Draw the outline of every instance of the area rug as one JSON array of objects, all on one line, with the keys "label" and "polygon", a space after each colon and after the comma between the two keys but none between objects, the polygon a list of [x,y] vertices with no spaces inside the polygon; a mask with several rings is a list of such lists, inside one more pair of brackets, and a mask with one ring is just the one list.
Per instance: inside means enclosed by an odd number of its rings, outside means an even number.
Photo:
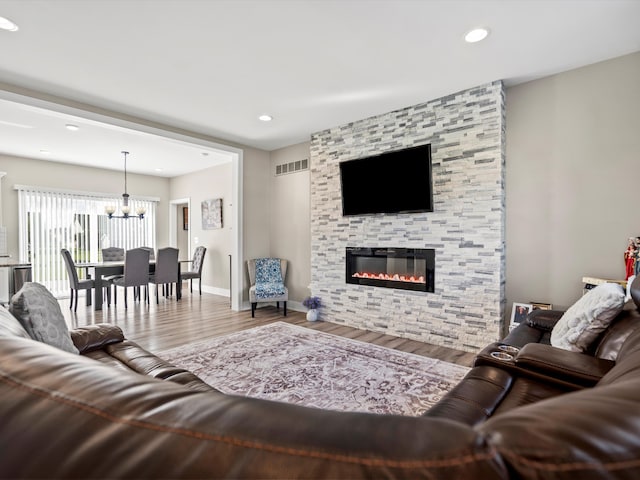
[{"label": "area rug", "polygon": [[193,372],[210,385],[224,393],[272,400],[325,409],[411,416],[419,416],[432,406],[468,372],[469,368],[462,366],[281,322],[277,322],[212,339],[208,341],[160,352],[161,357],[173,364]]}]

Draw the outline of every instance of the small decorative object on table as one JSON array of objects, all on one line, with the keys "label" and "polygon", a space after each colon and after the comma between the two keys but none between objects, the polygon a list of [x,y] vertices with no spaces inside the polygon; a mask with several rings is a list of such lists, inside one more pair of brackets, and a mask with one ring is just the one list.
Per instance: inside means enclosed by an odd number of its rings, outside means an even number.
[{"label": "small decorative object on table", "polygon": [[321,305],[320,297],[310,297],[304,298],[303,305],[309,309],[307,313],[306,317],[308,321],[316,321],[318,318],[318,309]]}]

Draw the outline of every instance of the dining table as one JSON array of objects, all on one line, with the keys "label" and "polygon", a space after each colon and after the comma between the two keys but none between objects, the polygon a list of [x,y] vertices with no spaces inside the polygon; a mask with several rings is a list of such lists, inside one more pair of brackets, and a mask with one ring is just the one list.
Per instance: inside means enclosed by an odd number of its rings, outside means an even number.
[{"label": "dining table", "polygon": [[[92,277],[94,281],[94,310],[101,310],[103,305],[103,276],[120,275],[124,274],[125,260],[120,261],[88,262],[79,262],[75,264],[76,268],[83,268],[93,272]],[[178,280],[176,290],[176,298],[181,299],[181,282]],[[155,272],[155,260],[149,260],[150,273]],[[180,263],[178,266],[178,279],[180,278]]]}]

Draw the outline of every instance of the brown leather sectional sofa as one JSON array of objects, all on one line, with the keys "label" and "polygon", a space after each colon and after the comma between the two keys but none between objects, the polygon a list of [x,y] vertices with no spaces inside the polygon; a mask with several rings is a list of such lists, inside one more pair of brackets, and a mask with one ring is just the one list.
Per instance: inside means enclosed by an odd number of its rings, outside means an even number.
[{"label": "brown leather sectional sofa", "polygon": [[[560,351],[548,345],[548,334],[559,314],[547,311],[533,315],[501,342],[487,346],[477,357],[476,364],[458,386],[421,418],[337,412],[221,394],[189,372],[172,366],[126,339],[117,326],[102,324],[71,331],[79,356],[33,340],[6,310],[0,317],[0,478],[151,478],[162,479],[185,478],[327,478],[532,479],[640,479],[640,328],[640,312],[630,303],[587,354]],[[521,348],[505,361],[490,355],[505,343]]]}]

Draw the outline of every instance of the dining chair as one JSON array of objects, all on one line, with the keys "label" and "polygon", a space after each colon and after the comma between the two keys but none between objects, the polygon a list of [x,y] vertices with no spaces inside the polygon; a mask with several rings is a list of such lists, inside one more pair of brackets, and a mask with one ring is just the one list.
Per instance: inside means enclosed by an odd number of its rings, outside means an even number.
[{"label": "dining chair", "polygon": [[134,301],[136,298],[136,292],[138,292],[138,297],[141,297],[139,288],[144,286],[145,290],[145,298],[148,304],[149,262],[149,250],[141,248],[128,249],[125,253],[125,257],[123,275],[112,280],[108,283],[114,286],[114,303],[117,304],[117,287],[124,287],[124,293],[125,308],[128,308],[127,297],[128,287],[134,287]]},{"label": "dining chair", "polygon": [[118,247],[110,247],[102,249],[102,262],[117,261],[124,261],[125,253],[125,249]]},{"label": "dining chair", "polygon": [[86,290],[86,302],[87,306],[91,305],[91,294],[94,287],[94,280],[90,279],[80,280],[78,276],[77,270],[75,263],[69,250],[65,249],[61,249],[61,254],[64,261],[68,276],[70,288],[70,310],[72,307],[75,313],[77,311],[78,299],[78,290]]},{"label": "dining chair", "polygon": [[190,280],[190,291],[192,293],[193,279],[198,279],[199,283],[199,292],[201,296],[202,291],[201,287],[202,277],[202,272],[206,250],[205,246],[198,246],[195,250],[192,260],[184,262],[190,263],[190,269],[186,271],[180,273],[180,283],[184,280]]},{"label": "dining chair", "polygon": [[[125,255],[125,249],[118,247],[108,247],[102,249],[102,261],[105,262],[120,261],[124,261]],[[105,288],[108,293],[108,304],[110,304],[111,290],[113,280],[122,276],[123,275],[118,274],[103,277],[102,281],[107,285]]]},{"label": "dining chair", "polygon": [[144,246],[142,247],[138,247],[149,251],[149,261],[155,261],[155,252],[153,248]]},{"label": "dining chair", "polygon": [[[156,285],[156,303],[159,304],[159,294],[158,290],[162,284],[163,288],[163,295],[168,297],[168,285],[176,284],[176,290],[178,289],[179,275],[179,266],[178,257],[179,251],[177,248],[168,247],[164,248],[158,249],[158,255],[155,264],[155,270],[153,274],[149,276],[149,283]],[[176,298],[179,299],[179,294]]]},{"label": "dining chair", "polygon": [[255,310],[258,302],[276,302],[276,307],[279,308],[279,302],[282,301],[284,305],[284,316],[287,315],[288,288],[284,284],[287,268],[287,260],[276,258],[259,258],[246,261],[250,280],[249,296],[251,307],[252,319],[255,315]]}]

